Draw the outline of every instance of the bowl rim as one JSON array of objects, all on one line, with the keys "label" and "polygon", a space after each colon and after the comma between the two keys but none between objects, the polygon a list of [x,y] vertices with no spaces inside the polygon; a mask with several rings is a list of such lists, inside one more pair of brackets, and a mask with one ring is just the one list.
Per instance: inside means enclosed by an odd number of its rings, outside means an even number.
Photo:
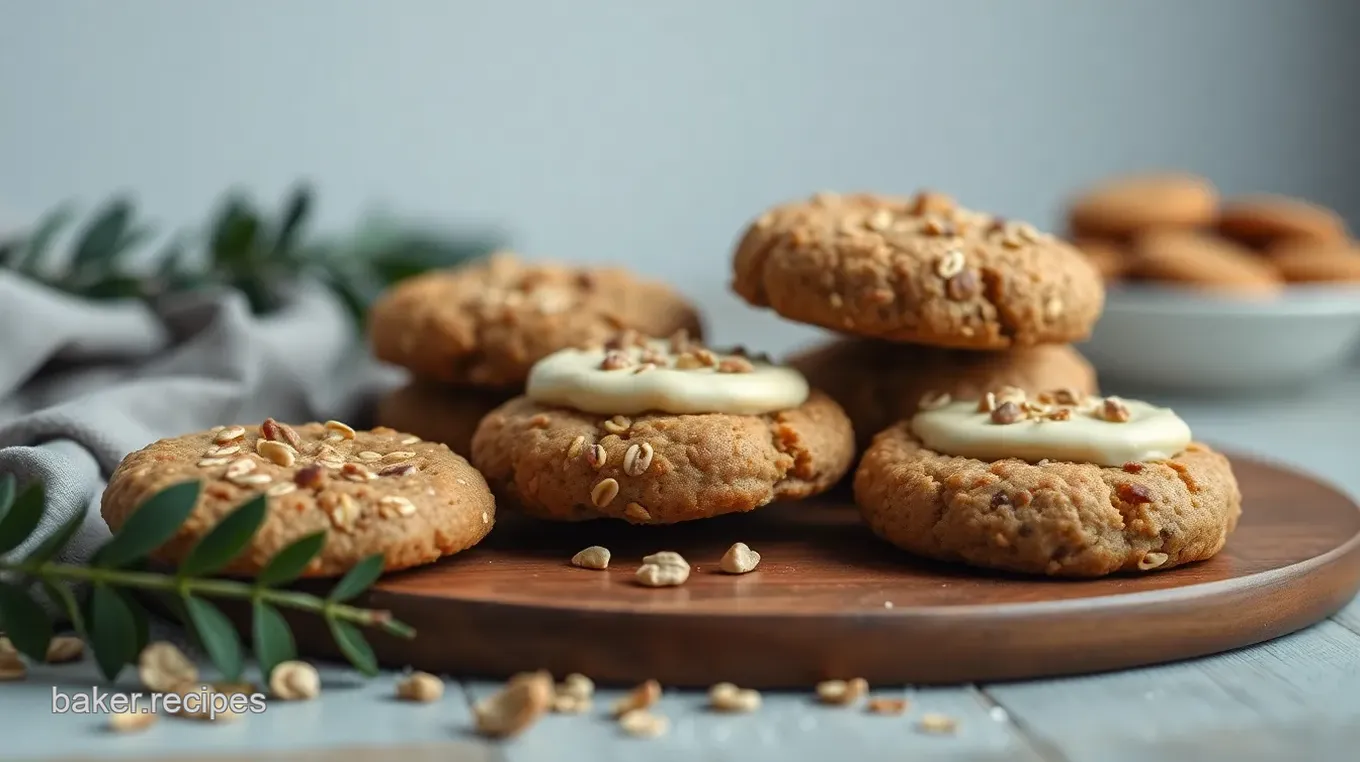
[{"label": "bowl rim", "polygon": [[1263,317],[1333,317],[1351,315],[1360,316],[1360,283],[1291,284],[1278,294],[1268,296],[1210,292],[1190,286],[1166,284],[1119,283],[1106,287],[1105,311],[1149,312],[1153,311],[1163,314],[1233,317],[1238,318]]}]

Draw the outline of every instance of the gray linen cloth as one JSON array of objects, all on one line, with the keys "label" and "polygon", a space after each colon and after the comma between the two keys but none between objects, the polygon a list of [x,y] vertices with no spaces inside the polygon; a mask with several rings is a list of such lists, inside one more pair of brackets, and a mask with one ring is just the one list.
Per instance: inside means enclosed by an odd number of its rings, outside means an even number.
[{"label": "gray linen cloth", "polygon": [[91,302],[66,296],[6,271],[0,271],[0,473],[14,473],[21,489],[37,479],[47,484],[47,510],[36,535],[14,552],[22,556],[77,511],[86,513],[85,525],[57,561],[82,564],[110,534],[99,514],[99,499],[108,477],[124,456],[159,439],[232,423],[257,423],[270,416],[292,422],[340,418],[362,423],[371,394],[394,382],[394,374],[370,361],[364,346],[356,341],[350,318],[330,293],[319,286],[299,287],[282,310],[263,317],[252,314],[244,298],[235,292],[205,293],[154,307],[138,302]]}]

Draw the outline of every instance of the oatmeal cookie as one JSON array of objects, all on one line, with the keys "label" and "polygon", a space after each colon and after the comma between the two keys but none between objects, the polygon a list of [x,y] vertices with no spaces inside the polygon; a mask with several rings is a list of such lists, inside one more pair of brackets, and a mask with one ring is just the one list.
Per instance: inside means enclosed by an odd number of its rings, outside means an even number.
[{"label": "oatmeal cookie", "polygon": [[1302,283],[1360,283],[1360,243],[1346,242],[1339,244],[1294,244],[1275,248],[1270,251],[1271,264],[1287,282]]},{"label": "oatmeal cookie", "polygon": [[526,263],[505,252],[468,266],[415,276],[392,287],[372,308],[369,319],[372,348],[378,359],[407,368],[418,377],[445,383],[484,386],[521,385],[534,362],[558,349],[601,341],[625,327],[662,337],[682,329],[696,336],[702,332],[697,310],[671,287],[640,279],[620,268],[582,268],[549,263]]},{"label": "oatmeal cookie", "polygon": [[1252,252],[1228,240],[1196,232],[1167,230],[1148,233],[1137,240],[1132,271],[1137,278],[1184,284],[1207,290],[1245,294],[1269,295],[1280,291],[1282,281],[1275,269]]},{"label": "oatmeal cookie", "polygon": [[1212,557],[1223,547],[1241,512],[1241,494],[1227,458],[1196,442],[1174,457],[1113,467],[1077,462],[1029,462],[1017,459],[990,461],[945,455],[925,448],[906,421],[881,433],[863,457],[855,477],[855,496],[863,517],[876,535],[919,556],[1007,571],[1063,577],[1095,577],[1112,573],[1160,570]]},{"label": "oatmeal cookie", "polygon": [[416,435],[426,440],[446,444],[455,453],[465,457],[470,454],[471,440],[477,426],[485,415],[519,393],[523,389],[489,388],[442,384],[418,380],[414,380],[406,385],[391,391],[380,398],[377,405],[376,418],[378,424]]},{"label": "oatmeal cookie", "polygon": [[1069,226],[1071,235],[1123,239],[1149,229],[1192,228],[1210,225],[1214,221],[1219,201],[1218,194],[1212,183],[1203,178],[1180,173],[1146,173],[1115,178],[1085,191],[1072,200],[1069,209]]},{"label": "oatmeal cookie", "polygon": [[472,441],[472,459],[499,495],[541,517],[566,521],[610,517],[638,524],[666,524],[752,510],[779,499],[802,498],[828,489],[848,471],[855,453],[853,428],[842,409],[826,395],[809,389],[804,378],[795,371],[741,355],[726,355],[683,341],[666,343],[648,339],[625,339],[599,350],[562,350],[535,366],[523,397],[513,399],[484,418]]},{"label": "oatmeal cookie", "polygon": [[1074,349],[1066,345],[1046,345],[993,352],[945,349],[861,339],[847,339],[831,342],[790,357],[788,364],[802,373],[813,387],[825,392],[840,404],[852,421],[860,449],[867,447],[878,432],[915,414],[922,399],[930,395],[946,394],[955,399],[978,398],[986,391],[1010,385],[1032,393],[1065,387],[1084,395],[1098,392],[1095,369]]},{"label": "oatmeal cookie", "polygon": [[199,502],[188,520],[174,537],[151,555],[155,561],[179,563],[205,534],[245,501],[263,492],[268,497],[268,514],[246,550],[223,569],[226,574],[250,576],[259,572],[276,553],[305,535],[327,531],[325,547],[306,569],[304,577],[337,577],[370,554],[383,553],[388,572],[425,564],[475,545],[490,531],[495,519],[495,502],[483,476],[444,445],[424,442],[413,436],[385,428],[356,432],[341,422],[311,423],[294,428],[270,419],[261,424],[234,426],[159,441],[127,456],[113,474],[102,500],[102,516],[115,532],[144,501],[172,484],[197,480],[203,484]]},{"label": "oatmeal cookie", "polygon": [[809,200],[779,206],[765,213],[748,228],[735,250],[733,290],[754,307],[768,307],[785,318],[859,336],[958,348],[995,349],[1086,339],[1104,304],[1103,278],[1077,249],[1022,222],[1010,222],[958,207],[950,198],[930,192],[911,198],[861,194],[845,195],[821,194]]},{"label": "oatmeal cookie", "polygon": [[1341,243],[1348,239],[1349,231],[1343,218],[1331,209],[1300,199],[1270,195],[1257,195],[1228,200],[1220,212],[1216,226],[1221,234],[1250,247],[1262,248],[1286,242]]}]

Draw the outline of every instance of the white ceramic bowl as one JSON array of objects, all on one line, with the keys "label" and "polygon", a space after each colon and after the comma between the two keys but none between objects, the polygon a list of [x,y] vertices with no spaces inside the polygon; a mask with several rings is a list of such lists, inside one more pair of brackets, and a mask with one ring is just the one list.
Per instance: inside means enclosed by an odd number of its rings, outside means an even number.
[{"label": "white ceramic bowl", "polygon": [[1360,343],[1360,286],[1292,286],[1275,298],[1252,298],[1217,295],[1162,285],[1121,285],[1110,288],[1105,309],[1089,341],[1078,347],[1094,363],[1103,381],[1165,389],[1201,392],[1239,392],[1300,385],[1333,372],[1354,358]]}]

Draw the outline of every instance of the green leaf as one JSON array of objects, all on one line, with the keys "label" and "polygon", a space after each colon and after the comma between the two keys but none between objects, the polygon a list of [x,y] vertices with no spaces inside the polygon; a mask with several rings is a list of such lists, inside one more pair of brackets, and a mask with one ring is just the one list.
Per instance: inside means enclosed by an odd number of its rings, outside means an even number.
[{"label": "green leaf", "polygon": [[290,628],[278,609],[262,600],[257,599],[253,606],[253,632],[254,654],[265,682],[267,683],[274,667],[281,662],[292,660],[296,657],[295,643]]},{"label": "green leaf", "polygon": [[145,607],[131,589],[123,588],[115,588],[117,592],[133,615],[136,633],[134,654],[139,654],[149,644],[149,630],[150,616]]},{"label": "green leaf", "polygon": [[43,579],[41,583],[51,601],[61,607],[69,619],[72,626],[78,635],[83,639],[88,639],[84,616],[82,615],[81,608],[75,596],[69,587],[59,581]]},{"label": "green leaf", "polygon": [[0,474],[0,522],[2,522],[5,516],[9,511],[14,499],[17,481],[14,475],[9,473]]},{"label": "green leaf", "polygon": [[156,275],[157,279],[168,280],[183,270],[184,261],[187,256],[188,250],[182,237],[176,236],[170,240],[161,253],[157,256],[158,261]]},{"label": "green leaf", "polygon": [[123,239],[132,218],[133,208],[129,199],[119,197],[108,203],[104,208],[86,227],[76,243],[71,267],[75,270],[95,269],[111,263],[119,252],[119,244]]},{"label": "green leaf", "polygon": [[262,587],[273,587],[289,583],[300,577],[309,563],[324,547],[328,534],[323,530],[302,537],[288,545],[276,554],[256,577],[256,583]]},{"label": "green leaf", "polygon": [[0,555],[5,554],[17,547],[30,537],[40,522],[45,502],[45,488],[41,482],[35,482],[14,500],[10,508],[0,520]]},{"label": "green leaf", "polygon": [[12,267],[18,264],[15,259],[22,249],[24,242],[23,238],[10,238],[0,242],[0,267]]},{"label": "green leaf", "polygon": [[45,611],[24,589],[0,581],[0,615],[5,623],[6,633],[17,650],[38,662],[45,662],[48,645],[53,635],[52,625]]},{"label": "green leaf", "polygon": [[114,273],[104,276],[87,284],[75,286],[72,290],[87,298],[100,300],[140,298],[146,296],[148,283],[144,278]]},{"label": "green leaf", "polygon": [[44,540],[31,552],[26,556],[25,561],[34,564],[40,564],[49,561],[59,553],[70,541],[83,525],[86,513],[81,509],[73,513],[56,531]]},{"label": "green leaf", "polygon": [[361,631],[351,623],[328,616],[327,621],[332,636],[342,653],[351,664],[362,673],[369,676],[377,675],[378,670],[377,660],[371,647],[366,641]]},{"label": "green leaf", "polygon": [[110,681],[114,681],[125,665],[135,660],[140,652],[137,647],[138,629],[134,614],[118,591],[101,583],[96,583],[90,592],[90,611],[87,622],[89,628],[90,642],[96,662],[105,678]]},{"label": "green leaf", "polygon": [[36,275],[41,267],[52,242],[60,231],[68,223],[74,212],[73,208],[68,204],[63,204],[43,217],[32,234],[27,237],[23,258],[16,266],[19,271],[29,275]]},{"label": "green leaf", "polygon": [[244,270],[253,257],[256,240],[260,227],[260,219],[246,199],[238,195],[230,197],[225,203],[211,235],[210,243],[214,265],[230,272]]},{"label": "green leaf", "polygon": [[184,596],[185,608],[197,637],[213,663],[221,673],[225,681],[234,682],[238,680],[243,668],[242,646],[237,631],[225,615],[213,604],[205,599],[193,596]]},{"label": "green leaf", "polygon": [[92,566],[107,568],[121,567],[142,558],[171,538],[193,511],[197,503],[201,487],[200,482],[192,481],[173,485],[152,496],[132,513],[112,539],[96,552],[91,561]]},{"label": "green leaf", "polygon": [[332,590],[326,599],[335,602],[343,602],[354,598],[373,584],[380,576],[384,567],[384,554],[378,553],[367,557],[349,570],[341,579]]},{"label": "green leaf", "polygon": [[184,577],[212,575],[220,570],[242,552],[264,520],[267,509],[267,497],[261,493],[238,507],[220,521],[205,535],[199,540],[180,564],[178,571],[179,576]]},{"label": "green leaf", "polygon": [[312,205],[313,190],[305,184],[294,188],[287,202],[274,245],[273,252],[274,257],[280,259],[289,259],[294,252],[294,248]]}]

